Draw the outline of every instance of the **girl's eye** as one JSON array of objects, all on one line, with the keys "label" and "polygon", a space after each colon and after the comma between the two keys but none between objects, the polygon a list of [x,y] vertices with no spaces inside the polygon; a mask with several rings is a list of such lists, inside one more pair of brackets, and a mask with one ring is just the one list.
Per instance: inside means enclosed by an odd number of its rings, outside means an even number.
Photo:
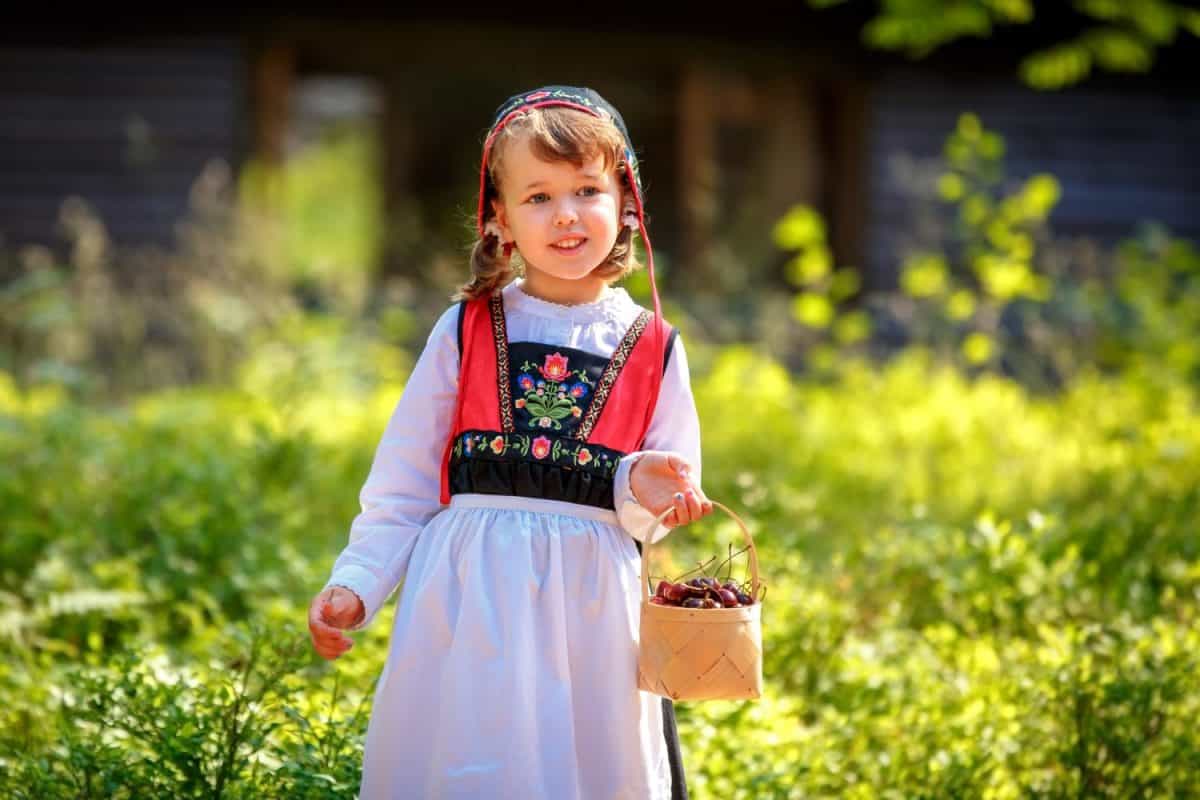
[{"label": "girl's eye", "polygon": [[537,193],[529,198],[529,202],[537,203],[543,201],[549,197],[544,193]]},{"label": "girl's eye", "polygon": [[580,192],[583,196],[592,196],[599,192],[596,187],[589,186],[581,189]]}]

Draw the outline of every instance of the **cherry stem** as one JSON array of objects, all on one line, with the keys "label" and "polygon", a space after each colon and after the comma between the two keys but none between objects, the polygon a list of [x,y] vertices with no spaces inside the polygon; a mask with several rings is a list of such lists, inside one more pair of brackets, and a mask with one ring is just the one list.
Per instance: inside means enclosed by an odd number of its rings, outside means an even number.
[{"label": "cherry stem", "polygon": [[714,574],[719,574],[720,569],[729,563],[729,570],[727,576],[727,580],[731,579],[732,571],[732,560],[739,555],[748,551],[749,550],[749,546],[744,547],[736,552],[732,552],[732,544],[729,545],[730,553],[728,558],[720,564],[714,572]]},{"label": "cherry stem", "polygon": [[697,561],[697,567],[682,574],[675,579],[672,583],[678,583],[684,577],[698,571],[702,571],[717,558],[714,556],[707,561],[702,563]]}]

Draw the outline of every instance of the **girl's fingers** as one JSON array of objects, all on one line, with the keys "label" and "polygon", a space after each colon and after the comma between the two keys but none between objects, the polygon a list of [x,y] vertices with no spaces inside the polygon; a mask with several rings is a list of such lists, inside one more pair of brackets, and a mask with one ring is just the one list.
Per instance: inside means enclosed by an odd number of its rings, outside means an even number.
[{"label": "girl's fingers", "polygon": [[701,506],[700,499],[694,490],[688,490],[685,494],[685,501],[687,505],[690,522],[700,519],[705,513]]},{"label": "girl's fingers", "polygon": [[683,492],[679,492],[674,495],[675,514],[679,525],[685,525],[691,521],[691,516],[690,511],[686,497]]},{"label": "girl's fingers", "polygon": [[310,607],[309,616],[309,628],[314,647],[322,657],[328,658],[338,655],[353,646],[353,641],[327,620],[324,616],[327,605],[326,599],[319,596]]},{"label": "girl's fingers", "polygon": [[352,644],[352,640],[344,634],[337,628],[329,625],[320,621],[309,626],[315,642],[316,640],[324,644],[335,645],[347,645]]}]

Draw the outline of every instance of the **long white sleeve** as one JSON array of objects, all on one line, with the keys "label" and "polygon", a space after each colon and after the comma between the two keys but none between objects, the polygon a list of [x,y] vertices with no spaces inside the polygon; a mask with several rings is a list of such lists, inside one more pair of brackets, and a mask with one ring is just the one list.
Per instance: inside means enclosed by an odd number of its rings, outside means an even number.
[{"label": "long white sleeve", "polygon": [[402,393],[375,453],[371,470],[360,494],[361,513],[352,521],[348,544],[335,561],[327,586],[341,586],[351,589],[362,599],[366,614],[354,630],[366,628],[404,576],[419,532],[440,509],[441,460],[452,423],[457,393],[459,362],[457,341],[458,305],[451,306],[435,325]]},{"label": "long white sleeve", "polygon": [[[686,354],[681,337],[676,335],[657,403],[645,441],[645,449],[628,454],[620,460],[614,480],[614,501],[620,524],[635,539],[645,542],[645,534],[656,516],[637,502],[630,487],[630,471],[633,464],[646,452],[676,452],[683,456],[692,467],[692,474],[697,485],[701,486],[702,469],[701,458],[700,425],[690,381],[690,374]],[[668,534],[671,529],[659,524],[650,539],[652,544]]]}]

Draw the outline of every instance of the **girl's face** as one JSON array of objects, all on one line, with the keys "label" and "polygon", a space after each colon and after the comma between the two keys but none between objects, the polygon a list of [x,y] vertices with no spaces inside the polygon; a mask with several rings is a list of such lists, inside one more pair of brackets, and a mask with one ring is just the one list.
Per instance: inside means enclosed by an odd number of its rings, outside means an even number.
[{"label": "girl's face", "polygon": [[494,212],[506,240],[515,242],[529,272],[541,272],[546,277],[563,280],[578,280],[587,277],[610,253],[618,236],[622,191],[615,166],[605,172],[600,154],[578,167],[567,161],[546,162],[535,156],[525,138],[510,143],[504,155],[501,179],[501,199],[492,201]]}]

